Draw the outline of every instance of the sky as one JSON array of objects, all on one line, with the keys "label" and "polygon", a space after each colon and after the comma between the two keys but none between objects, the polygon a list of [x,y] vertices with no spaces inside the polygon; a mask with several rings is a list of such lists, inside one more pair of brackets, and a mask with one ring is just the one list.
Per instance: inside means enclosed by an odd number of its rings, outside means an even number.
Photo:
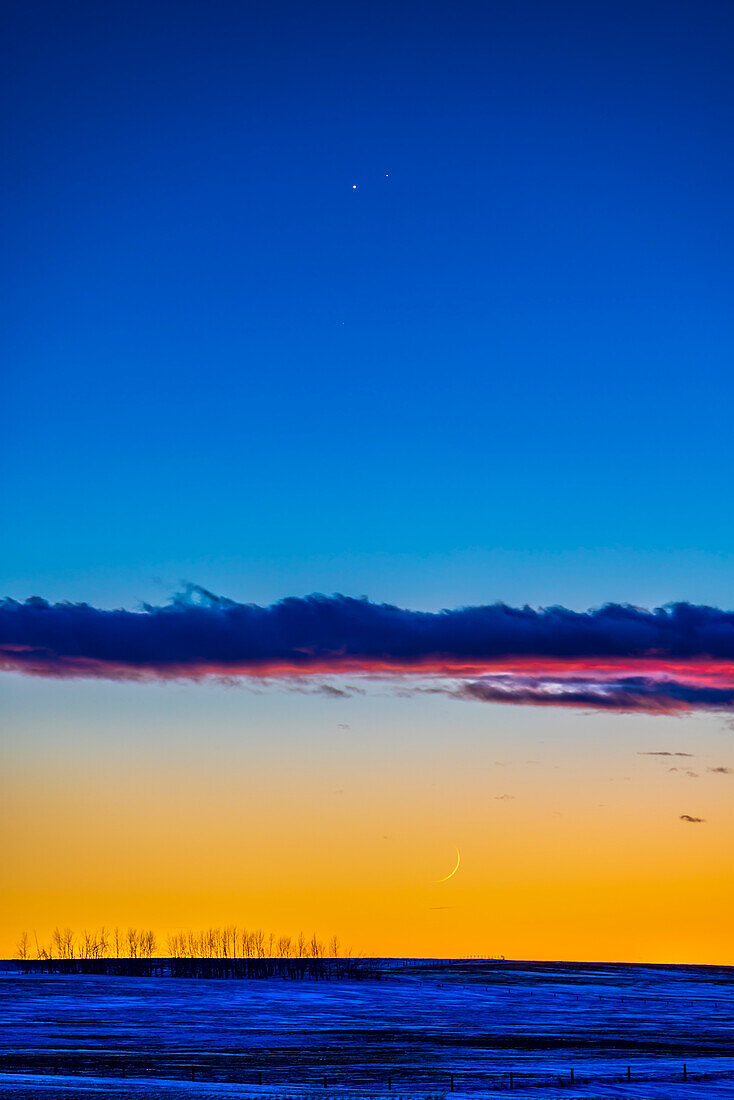
[{"label": "sky", "polygon": [[[702,670],[685,668],[685,706],[639,706],[640,648],[615,649],[615,692],[639,699],[606,712],[588,693],[603,651],[593,648],[583,684],[555,643],[537,653],[505,703],[506,673],[477,649],[478,681],[465,678],[453,648],[441,649],[443,678],[377,668],[361,637],[350,667],[319,666],[312,675],[252,675],[236,645],[200,675],[198,637],[169,676],[146,630],[202,604],[219,628],[240,606],[335,593],[420,613],[495,604],[585,611],[605,605],[734,607],[731,410],[734,16],[726,3],[256,3],[30,1],[3,9],[2,57],[4,161],[0,211],[7,262],[0,273],[5,448],[0,596],[76,604],[135,613],[148,659],[55,610],[67,633],[33,634],[40,610],[3,605],[1,687],[3,883],[0,953],[10,954],[23,929],[121,923],[169,930],[228,922],[331,936],[366,954],[503,954],[509,957],[734,962],[729,916],[734,897],[734,753],[729,699],[690,701]],[[570,684],[578,705],[536,705]],[[653,676],[680,674],[674,645]],[[287,635],[287,655],[324,641]],[[439,884],[459,848],[461,871]],[[34,668],[11,655],[34,645]]]}]

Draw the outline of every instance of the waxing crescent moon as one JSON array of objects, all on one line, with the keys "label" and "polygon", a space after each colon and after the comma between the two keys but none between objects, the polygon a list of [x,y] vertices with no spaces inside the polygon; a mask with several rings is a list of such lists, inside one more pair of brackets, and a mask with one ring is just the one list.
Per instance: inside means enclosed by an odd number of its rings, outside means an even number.
[{"label": "waxing crescent moon", "polygon": [[436,880],[440,883],[445,882],[452,878],[455,875],[459,868],[460,862],[460,853],[457,847],[456,853],[457,857],[455,865],[449,874],[438,880]]}]

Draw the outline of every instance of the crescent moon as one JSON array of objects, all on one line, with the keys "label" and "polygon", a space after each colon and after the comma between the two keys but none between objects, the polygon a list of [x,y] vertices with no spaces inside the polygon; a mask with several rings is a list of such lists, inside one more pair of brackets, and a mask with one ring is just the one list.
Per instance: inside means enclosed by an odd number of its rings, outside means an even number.
[{"label": "crescent moon", "polygon": [[446,882],[455,875],[459,868],[460,862],[460,853],[457,847],[456,854],[457,858],[456,863],[451,872],[442,878],[436,881],[440,883]]}]

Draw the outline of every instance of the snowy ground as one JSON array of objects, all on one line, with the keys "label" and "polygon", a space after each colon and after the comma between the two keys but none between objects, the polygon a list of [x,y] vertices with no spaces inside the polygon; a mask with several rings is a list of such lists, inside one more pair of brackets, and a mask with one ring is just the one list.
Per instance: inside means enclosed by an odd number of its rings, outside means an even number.
[{"label": "snowy ground", "polygon": [[604,967],[498,963],[458,967],[394,968],[380,981],[308,982],[229,981],[0,975],[0,1099],[105,1097],[173,1100],[237,1097],[264,1100],[426,1097],[468,1100],[510,1092],[519,1100],[562,1098],[734,1098],[734,971],[723,968]]}]

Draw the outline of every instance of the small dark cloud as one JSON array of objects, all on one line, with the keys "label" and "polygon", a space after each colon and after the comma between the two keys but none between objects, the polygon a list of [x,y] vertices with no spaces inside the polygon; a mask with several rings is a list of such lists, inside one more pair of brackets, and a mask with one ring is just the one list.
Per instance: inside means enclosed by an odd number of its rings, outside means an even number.
[{"label": "small dark cloud", "polygon": [[686,823],[697,824],[701,823],[705,823],[705,819],[696,816],[692,816],[687,814],[681,814],[679,817],[680,820]]},{"label": "small dark cloud", "polygon": [[714,774],[720,774],[727,775],[734,774],[734,769],[725,766],[707,767],[707,771]]},{"label": "small dark cloud", "polygon": [[494,796],[496,800],[514,800],[516,796],[509,794],[505,794],[498,796]]},{"label": "small dark cloud", "polygon": [[698,778],[700,774],[696,772],[691,770],[686,770],[685,773],[686,777],[691,778]]},{"label": "small dark cloud", "polygon": [[327,683],[322,683],[314,689],[315,693],[323,695],[329,698],[349,698],[351,693],[348,691]]},{"label": "small dark cloud", "polygon": [[310,681],[304,678],[296,677],[291,677],[284,680],[283,684],[292,692],[305,695],[322,695],[328,698],[349,698],[351,694],[351,689],[337,687],[328,682],[318,681]]},{"label": "small dark cloud", "polygon": [[344,731],[349,730],[351,726],[347,723],[340,723],[337,725],[337,729]]},{"label": "small dark cloud", "polygon": [[694,754],[686,752],[655,751],[638,751],[637,755],[651,756],[656,757],[693,757]]}]

